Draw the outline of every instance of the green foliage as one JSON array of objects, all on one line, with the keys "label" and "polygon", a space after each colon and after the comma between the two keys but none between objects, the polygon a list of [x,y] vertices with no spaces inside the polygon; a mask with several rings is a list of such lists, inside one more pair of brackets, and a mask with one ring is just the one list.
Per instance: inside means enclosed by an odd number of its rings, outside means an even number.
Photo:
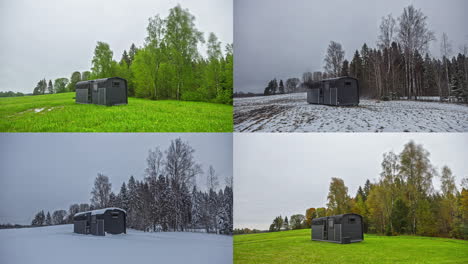
[{"label": "green foliage", "polygon": [[[107,43],[99,41],[94,50],[91,72],[74,72],[65,88],[60,85],[56,89],[58,93],[75,90],[75,85],[78,81],[114,77],[121,77],[127,80],[129,96],[159,100],[174,99],[178,100],[210,102],[233,105],[233,49],[232,44],[227,44],[223,55],[221,43],[213,32],[209,34],[207,46],[208,58],[202,58],[197,47],[205,42],[203,35],[195,26],[195,17],[187,10],[178,5],[169,10],[167,18],[162,18],[158,15],[148,19],[147,34],[143,47],[139,48],[132,43],[128,51],[124,50],[119,63],[113,59],[113,52]],[[35,94],[43,94],[41,86],[35,90]]]},{"label": "green foliage", "polygon": [[170,100],[156,101],[134,98],[129,98],[129,104],[127,105],[109,107],[97,105],[91,105],[76,104],[74,100],[75,93],[62,93],[49,95],[29,96],[13,98],[0,98],[0,132],[233,132],[232,106],[200,102],[186,102]]},{"label": "green foliage", "polygon": [[81,73],[78,71],[74,71],[76,72],[73,72],[70,78],[70,81],[67,86],[67,91],[75,92],[75,86],[80,80],[81,82]]},{"label": "green foliage", "polygon": [[91,74],[91,72],[89,71],[85,71],[81,73],[81,81],[83,81],[90,80]]},{"label": "green foliage", "polygon": [[287,263],[330,263],[339,264],[360,263],[364,264],[383,263],[464,263],[468,257],[468,241],[440,238],[433,238],[413,236],[391,236],[365,235],[364,241],[345,245],[310,240],[311,233],[310,229],[303,229],[289,231],[242,235],[234,235],[234,264],[261,263],[280,264]]},{"label": "green foliage", "polygon": [[348,193],[348,189],[345,185],[343,180],[339,178],[332,178],[332,182],[330,184],[329,189],[329,193],[327,197],[328,201],[327,206],[331,215],[335,215],[340,214],[347,213],[351,210],[350,202],[350,198],[347,193]]},{"label": "green foliage", "polygon": [[55,79],[54,83],[55,93],[61,93],[68,92],[67,88],[68,82],[69,82],[67,78],[57,78],[59,79]]},{"label": "green foliage", "polygon": [[16,92],[10,91],[4,92],[0,91],[0,97],[15,97],[24,96],[24,94],[20,92]]},{"label": "green foliage", "polygon": [[[113,53],[110,48],[108,43],[101,42],[97,42],[97,45],[94,51],[94,56],[92,60],[91,79],[98,79],[103,78],[114,77],[115,72],[117,63],[113,59]],[[71,79],[71,83],[73,82]]]},{"label": "green foliage", "polygon": [[36,86],[33,91],[33,95],[36,95],[45,94],[45,92],[47,89],[47,83],[45,79],[41,79]]},{"label": "green foliage", "polygon": [[305,221],[306,220],[304,215],[298,214],[294,214],[296,215],[292,215],[290,219],[290,225],[291,229],[295,230],[296,229],[306,228],[307,225]]}]

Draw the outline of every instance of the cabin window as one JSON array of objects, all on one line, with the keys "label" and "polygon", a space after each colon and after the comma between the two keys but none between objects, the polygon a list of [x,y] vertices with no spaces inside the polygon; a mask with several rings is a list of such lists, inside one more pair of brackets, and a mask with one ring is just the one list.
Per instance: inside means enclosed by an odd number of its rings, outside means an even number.
[{"label": "cabin window", "polygon": [[97,220],[96,222],[96,215],[93,215],[91,218],[91,222],[92,224],[96,224]]},{"label": "cabin window", "polygon": [[328,226],[331,228],[333,228],[334,224],[334,220],[333,219],[329,219],[328,222]]},{"label": "cabin window", "polygon": [[97,92],[98,87],[97,83],[93,83],[93,91],[96,92]]},{"label": "cabin window", "polygon": [[119,214],[118,212],[111,212],[112,219],[113,218],[118,218]]},{"label": "cabin window", "polygon": [[348,221],[349,224],[355,224],[356,223],[356,219],[354,218],[349,218]]},{"label": "cabin window", "polygon": [[112,85],[114,87],[119,87],[119,82],[113,82]]},{"label": "cabin window", "polygon": [[345,82],[345,85],[350,86],[351,86],[351,82]]}]

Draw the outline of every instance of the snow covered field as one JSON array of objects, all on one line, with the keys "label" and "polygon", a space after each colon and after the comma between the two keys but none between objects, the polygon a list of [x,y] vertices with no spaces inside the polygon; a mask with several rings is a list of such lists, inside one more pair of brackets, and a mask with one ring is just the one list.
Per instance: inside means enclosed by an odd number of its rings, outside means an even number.
[{"label": "snow covered field", "polygon": [[75,234],[72,225],[63,225],[46,227],[0,230],[0,263],[14,264],[19,263],[46,263],[50,264],[99,263],[127,264],[146,263],[166,263],[217,264],[232,263],[232,237],[211,234],[175,232],[167,233],[148,233],[132,230],[127,230],[128,234],[116,235],[107,235],[103,237]]},{"label": "snow covered field", "polygon": [[320,105],[311,105],[306,102],[306,93],[297,93],[262,97],[234,98],[234,131],[239,132],[373,132],[468,132],[468,106],[462,105],[434,102],[402,101],[389,101],[361,100],[359,107],[339,107]]}]

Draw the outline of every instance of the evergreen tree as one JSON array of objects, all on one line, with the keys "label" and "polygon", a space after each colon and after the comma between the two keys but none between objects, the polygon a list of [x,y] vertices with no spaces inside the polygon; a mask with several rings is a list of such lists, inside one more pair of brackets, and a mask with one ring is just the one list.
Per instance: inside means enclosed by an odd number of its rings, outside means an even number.
[{"label": "evergreen tree", "polygon": [[49,94],[53,94],[54,92],[54,88],[51,80],[49,80],[48,85],[48,92]]},{"label": "evergreen tree", "polygon": [[45,225],[51,225],[53,224],[51,214],[50,216],[50,212],[47,212],[47,213],[45,221]]},{"label": "evergreen tree", "polygon": [[284,81],[280,80],[279,85],[279,92],[280,94],[284,94],[285,92],[283,82]]}]

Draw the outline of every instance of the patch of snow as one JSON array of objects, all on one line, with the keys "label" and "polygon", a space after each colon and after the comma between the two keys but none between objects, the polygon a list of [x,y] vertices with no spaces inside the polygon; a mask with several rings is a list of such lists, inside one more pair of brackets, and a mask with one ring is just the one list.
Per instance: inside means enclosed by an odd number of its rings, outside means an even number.
[{"label": "patch of snow", "polygon": [[92,236],[73,233],[73,225],[61,225],[44,227],[0,230],[0,263],[28,263],[32,264],[39,263],[61,264],[65,261],[69,264],[81,264],[86,262],[95,263],[111,263],[115,264],[142,263],[158,263],[225,264],[232,264],[232,237],[219,235],[195,233],[174,232],[150,233],[127,229],[127,234],[100,236]]},{"label": "patch of snow", "polygon": [[468,106],[458,104],[435,102],[405,101],[381,101],[361,99],[358,107],[342,107],[308,104],[306,100],[306,93],[288,94],[234,99],[234,131],[239,132],[373,132],[468,132]]},{"label": "patch of snow", "polygon": [[46,108],[37,108],[33,110],[36,112],[37,113],[41,112]]}]

